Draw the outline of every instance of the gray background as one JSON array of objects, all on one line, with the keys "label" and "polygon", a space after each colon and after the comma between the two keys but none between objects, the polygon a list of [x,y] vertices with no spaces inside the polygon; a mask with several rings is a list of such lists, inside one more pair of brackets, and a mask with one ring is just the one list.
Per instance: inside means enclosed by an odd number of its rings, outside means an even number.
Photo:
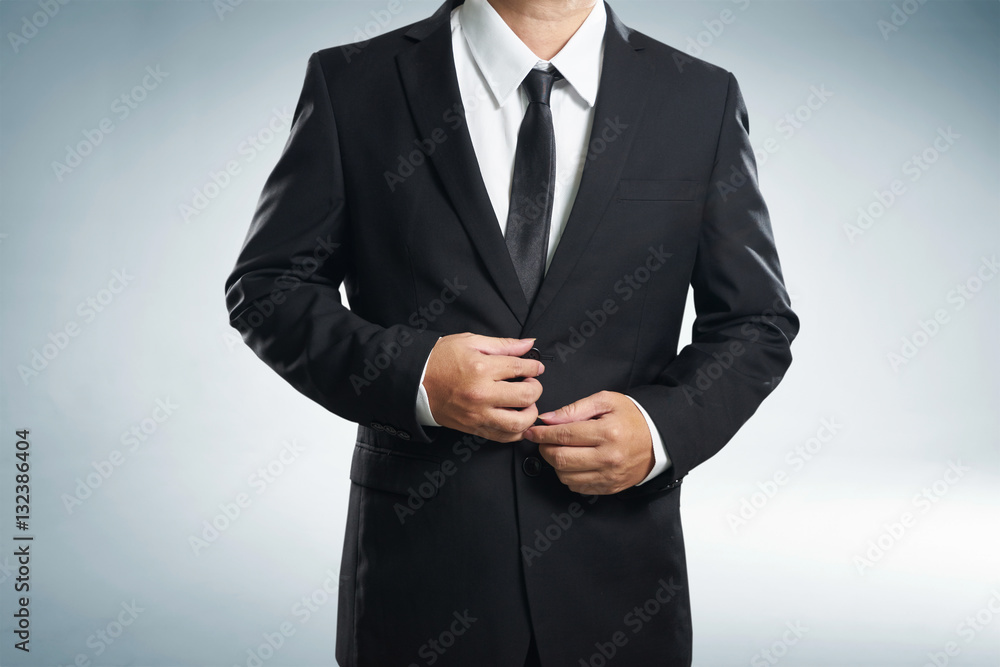
[{"label": "gray background", "polygon": [[[79,656],[107,665],[242,665],[286,621],[295,631],[263,665],[333,665],[336,602],[323,584],[339,567],[354,428],[300,396],[253,356],[228,327],[222,287],[246,232],[260,189],[288,134],[280,114],[293,111],[310,52],[404,25],[430,14],[439,3],[419,1],[290,2],[67,2],[23,43],[10,40],[40,8],[37,0],[0,2],[0,254],[2,258],[2,519],[0,523],[0,661],[5,665],[65,665]],[[1000,609],[998,554],[998,279],[984,280],[998,244],[998,98],[1000,5],[996,2],[900,1],[892,32],[893,3],[765,1],[679,2],[614,0],[613,7],[626,23],[735,72],[746,95],[761,175],[789,288],[803,325],[786,380],[724,451],[689,475],[683,499],[694,611],[696,666],[773,665],[761,652],[772,649],[786,665],[923,665],[954,641],[950,665],[1000,665],[1000,624],[987,604]],[[16,428],[31,428],[31,654],[13,650],[13,457]],[[214,540],[195,550],[189,541],[243,492],[250,502]],[[104,120],[114,128],[67,174],[52,167]],[[141,83],[149,67],[164,73],[127,114],[115,100]],[[141,611],[111,644],[98,638],[132,601]],[[36,375],[22,373],[68,327],[75,332]],[[211,175],[233,160],[241,171],[215,190]],[[859,235],[850,233],[862,207],[880,215]],[[892,363],[907,338],[920,345],[905,363]],[[212,197],[196,216],[182,214],[205,189]],[[806,445],[820,450],[801,466],[788,453]],[[940,311],[947,321],[925,336],[920,326]],[[877,202],[897,179],[899,194],[880,212]],[[287,465],[273,463],[289,442],[298,453]],[[908,513],[914,518],[897,538],[888,530]],[[879,540],[886,549],[868,564],[859,561]],[[148,434],[134,444],[122,435],[145,424]],[[807,108],[812,86],[833,94]],[[791,645],[785,624],[806,628]],[[281,470],[264,485],[256,470]],[[308,617],[301,613],[303,597],[316,600]],[[926,171],[907,162],[926,152]],[[246,148],[249,135],[259,136],[260,150]],[[979,613],[980,631],[962,623]],[[799,112],[798,128],[781,120]],[[963,283],[972,299],[955,297]]]}]

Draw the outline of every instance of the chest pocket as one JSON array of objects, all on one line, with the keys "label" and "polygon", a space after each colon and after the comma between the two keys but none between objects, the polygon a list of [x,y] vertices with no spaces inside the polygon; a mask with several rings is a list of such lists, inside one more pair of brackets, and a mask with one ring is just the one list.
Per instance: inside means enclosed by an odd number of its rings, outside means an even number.
[{"label": "chest pocket", "polygon": [[699,200],[703,197],[704,187],[699,181],[677,180],[621,180],[616,191],[616,199],[620,201],[687,201],[694,202]]}]

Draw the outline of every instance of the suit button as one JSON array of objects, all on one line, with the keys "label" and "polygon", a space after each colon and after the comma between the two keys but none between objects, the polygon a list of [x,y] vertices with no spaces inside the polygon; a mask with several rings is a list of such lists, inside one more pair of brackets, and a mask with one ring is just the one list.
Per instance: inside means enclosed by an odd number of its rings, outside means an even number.
[{"label": "suit button", "polygon": [[396,435],[397,431],[393,426],[389,425],[386,425],[383,427],[385,432],[391,435]]},{"label": "suit button", "polygon": [[542,466],[541,461],[536,457],[531,456],[524,459],[522,463],[522,469],[525,474],[530,477],[535,477],[540,473]]},{"label": "suit button", "polygon": [[523,359],[540,360],[541,358],[541,354],[538,348],[533,348],[523,355],[522,356]]},{"label": "suit button", "polygon": [[380,430],[380,431],[385,429],[384,425],[376,421],[372,421],[370,424],[371,428],[375,429],[376,430]]}]

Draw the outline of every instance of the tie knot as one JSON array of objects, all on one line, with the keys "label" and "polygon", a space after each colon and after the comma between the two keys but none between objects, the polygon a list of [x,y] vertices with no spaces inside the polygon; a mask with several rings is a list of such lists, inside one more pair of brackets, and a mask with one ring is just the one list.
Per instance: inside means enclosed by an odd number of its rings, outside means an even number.
[{"label": "tie knot", "polygon": [[555,82],[563,76],[556,70],[546,71],[533,68],[529,72],[524,79],[522,84],[530,102],[533,103],[537,102],[545,105],[549,104],[551,91]]}]

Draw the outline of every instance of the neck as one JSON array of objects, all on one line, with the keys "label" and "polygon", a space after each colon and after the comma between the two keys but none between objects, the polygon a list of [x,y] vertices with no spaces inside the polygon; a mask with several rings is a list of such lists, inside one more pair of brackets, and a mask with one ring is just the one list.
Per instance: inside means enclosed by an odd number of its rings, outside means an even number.
[{"label": "neck", "polygon": [[542,60],[549,60],[561,50],[587,18],[596,2],[604,0],[488,0],[490,4],[510,28],[532,52]]}]

